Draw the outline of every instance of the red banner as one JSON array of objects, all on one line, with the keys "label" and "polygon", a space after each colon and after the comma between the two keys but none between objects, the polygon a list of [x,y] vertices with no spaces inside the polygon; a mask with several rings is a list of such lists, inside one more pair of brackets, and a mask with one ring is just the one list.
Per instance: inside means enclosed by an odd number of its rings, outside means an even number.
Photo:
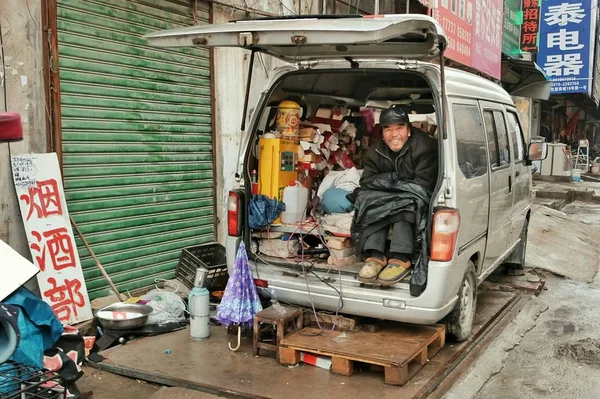
[{"label": "red banner", "polygon": [[500,79],[501,71],[503,4],[503,0],[437,0],[437,6],[431,9],[431,14],[441,25],[445,32],[448,39],[448,47],[445,53],[446,57],[465,65],[479,70],[495,78]]},{"label": "red banner", "polygon": [[501,61],[503,17],[503,0],[477,0],[475,10],[475,41],[473,61],[473,67],[497,79],[501,78]]},{"label": "red banner", "polygon": [[523,0],[523,22],[521,28],[521,50],[531,52],[537,52],[538,48],[537,46],[539,27],[539,11],[538,0]]},{"label": "red banner", "polygon": [[474,5],[472,0],[438,0],[438,6],[432,9],[432,15],[441,25],[445,32],[448,39],[448,47],[445,53],[446,57],[471,67],[473,56],[472,51],[474,20]]}]

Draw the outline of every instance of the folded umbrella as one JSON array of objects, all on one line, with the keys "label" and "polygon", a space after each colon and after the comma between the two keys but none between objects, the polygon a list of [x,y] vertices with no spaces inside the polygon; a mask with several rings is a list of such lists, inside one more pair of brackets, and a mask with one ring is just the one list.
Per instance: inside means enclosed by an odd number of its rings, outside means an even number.
[{"label": "folded umbrella", "polygon": [[241,338],[241,326],[250,327],[253,323],[254,315],[263,309],[254,284],[254,281],[250,269],[245,244],[242,242],[239,247],[236,255],[236,259],[226,287],[224,295],[218,308],[216,319],[221,323],[227,325],[233,324],[238,326],[238,342],[237,347],[233,348],[229,344],[229,348],[234,351],[239,349]]}]

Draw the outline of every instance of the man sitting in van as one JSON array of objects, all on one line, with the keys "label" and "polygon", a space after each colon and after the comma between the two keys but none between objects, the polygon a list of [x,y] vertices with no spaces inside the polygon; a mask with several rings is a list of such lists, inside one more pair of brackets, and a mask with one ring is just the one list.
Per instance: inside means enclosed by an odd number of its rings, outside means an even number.
[{"label": "man sitting in van", "polygon": [[[405,277],[412,269],[411,258],[415,249],[415,223],[421,227],[420,233],[424,232],[425,211],[437,182],[438,174],[438,156],[437,141],[423,132],[411,126],[407,113],[399,106],[393,106],[381,112],[380,121],[383,137],[367,152],[364,170],[360,181],[361,189],[356,198],[356,214],[353,223],[353,238],[360,237],[361,246],[356,248],[367,259],[357,278],[362,282],[392,285]],[[366,215],[360,207],[369,208],[372,216]],[[388,235],[391,240],[387,247]],[[416,220],[418,210],[420,220]],[[380,190],[389,190],[390,194]],[[415,202],[421,205],[415,207]],[[385,218],[376,215],[386,215]]]}]

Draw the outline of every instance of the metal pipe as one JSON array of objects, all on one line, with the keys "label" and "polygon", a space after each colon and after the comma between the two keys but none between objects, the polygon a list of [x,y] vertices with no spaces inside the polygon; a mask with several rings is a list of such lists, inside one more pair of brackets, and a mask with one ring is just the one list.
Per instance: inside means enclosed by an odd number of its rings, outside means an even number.
[{"label": "metal pipe", "polygon": [[53,152],[53,145],[52,124],[51,109],[52,105],[51,96],[51,82],[50,59],[51,48],[50,41],[50,24],[48,12],[49,6],[49,0],[41,0],[42,40],[43,68],[44,93],[45,95],[45,102],[44,107],[45,111],[46,131],[46,148],[47,152]]},{"label": "metal pipe", "polygon": [[248,105],[252,78],[253,72],[253,67],[255,55],[254,49],[251,53],[250,61],[249,65],[247,81],[245,97],[244,101],[243,114],[242,116],[243,118],[241,126],[241,132],[245,131],[247,114]]},{"label": "metal pipe", "polygon": [[379,15],[379,13],[380,5],[379,0],[375,0],[374,9],[374,15]]},{"label": "metal pipe", "polygon": [[227,4],[219,1],[213,0],[205,0],[209,3],[213,3],[223,7],[225,7],[239,11],[259,15],[270,17],[273,16],[278,16],[278,14],[266,12],[264,11],[249,7],[242,7],[230,4]]},{"label": "metal pipe", "polygon": [[410,0],[406,0],[406,14],[409,14],[410,12],[410,7],[409,9],[410,4]]},{"label": "metal pipe", "polygon": [[443,139],[447,139],[447,115],[448,109],[445,84],[446,84],[445,77],[445,63],[444,50],[443,47],[440,51],[440,76],[441,84],[442,106],[442,123]]},{"label": "metal pipe", "polygon": [[119,292],[119,291],[106,271],[100,262],[95,253],[88,242],[86,238],[81,231],[71,215],[70,214],[69,218],[73,226],[80,237],[86,248],[87,248],[96,264],[96,265],[118,298],[122,302],[123,300]]},{"label": "metal pipe", "polygon": [[51,112],[52,124],[52,149],[57,155],[60,171],[64,177],[63,168],[62,124],[60,77],[59,72],[59,56],[58,45],[57,22],[57,0],[48,0],[48,30],[49,36],[47,39],[50,43],[50,67],[49,71],[50,75]]}]

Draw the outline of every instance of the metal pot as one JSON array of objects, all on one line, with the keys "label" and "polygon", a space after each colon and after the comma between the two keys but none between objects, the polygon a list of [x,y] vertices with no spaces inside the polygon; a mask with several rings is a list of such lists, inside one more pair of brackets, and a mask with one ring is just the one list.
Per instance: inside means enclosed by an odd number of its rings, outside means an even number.
[{"label": "metal pot", "polygon": [[151,312],[153,311],[153,308],[147,305],[121,303],[117,303],[105,307],[99,310],[96,315],[102,327],[113,330],[128,330],[140,328],[145,325]]}]

